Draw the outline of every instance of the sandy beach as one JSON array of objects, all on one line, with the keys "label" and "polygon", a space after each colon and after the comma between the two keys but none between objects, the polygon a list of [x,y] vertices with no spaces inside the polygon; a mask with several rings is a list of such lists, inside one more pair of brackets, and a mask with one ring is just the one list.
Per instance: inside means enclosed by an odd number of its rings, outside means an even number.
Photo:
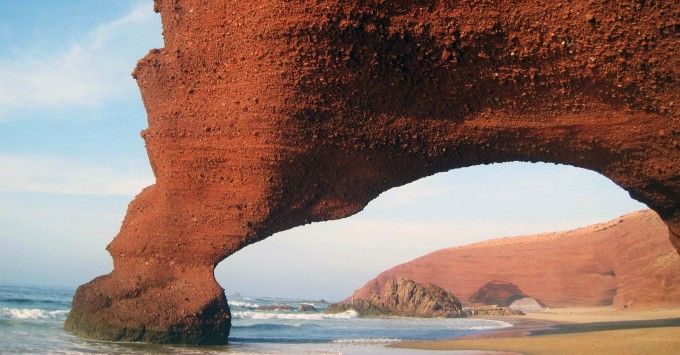
[{"label": "sandy beach", "polygon": [[680,347],[680,309],[668,309],[644,311],[618,311],[608,307],[598,308],[554,309],[540,313],[533,313],[522,317],[504,318],[515,325],[514,329],[492,333],[485,336],[439,341],[405,342],[391,345],[391,347],[428,350],[473,350],[513,352],[527,354],[678,354]]}]

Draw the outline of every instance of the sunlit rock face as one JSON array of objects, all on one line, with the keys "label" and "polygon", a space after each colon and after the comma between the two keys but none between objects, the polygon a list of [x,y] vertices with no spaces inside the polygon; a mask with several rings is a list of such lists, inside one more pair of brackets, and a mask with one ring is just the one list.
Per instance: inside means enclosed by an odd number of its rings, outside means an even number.
[{"label": "sunlit rock face", "polygon": [[458,247],[443,249],[391,268],[369,281],[349,298],[354,300],[370,298],[387,283],[393,280],[406,278],[421,283],[433,284],[453,291],[458,298],[474,303],[504,305],[511,305],[514,301],[530,297],[543,307],[587,307],[610,306],[620,309],[647,309],[680,306],[680,256],[668,240],[668,228],[653,211],[646,210],[623,216],[614,220],[573,230],[528,236],[503,238]]},{"label": "sunlit rock face", "polygon": [[384,283],[381,289],[367,297],[359,299],[352,298],[331,305],[327,308],[326,313],[338,313],[353,310],[361,316],[396,316],[429,318],[438,317],[454,318],[465,316],[461,303],[453,293],[431,284],[422,284],[406,279],[393,279]]},{"label": "sunlit rock face", "polygon": [[114,260],[114,271],[79,288],[67,328],[78,334],[105,339],[200,343],[226,342],[230,317],[222,289],[213,278],[214,265],[239,249],[285,229],[311,222],[347,217],[359,211],[381,192],[435,173],[461,167],[507,161],[554,162],[600,171],[660,214],[675,234],[680,233],[680,141],[678,72],[680,65],[677,19],[680,9],[670,1],[651,4],[515,1],[315,1],[156,0],[155,7],[162,17],[165,48],[150,51],[134,70],[148,115],[149,127],[142,133],[157,181],[132,201],[120,231],[108,249]]}]

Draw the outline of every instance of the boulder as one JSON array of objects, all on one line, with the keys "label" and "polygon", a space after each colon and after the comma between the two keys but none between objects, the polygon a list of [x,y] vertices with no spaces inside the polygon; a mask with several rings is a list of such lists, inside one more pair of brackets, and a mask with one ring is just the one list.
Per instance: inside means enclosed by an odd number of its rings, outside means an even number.
[{"label": "boulder", "polygon": [[317,308],[310,304],[302,304],[298,307],[298,311],[303,312],[314,312],[318,310]]},{"label": "boulder", "polygon": [[339,313],[351,309],[357,311],[360,316],[382,316],[389,315],[413,317],[460,317],[464,316],[461,303],[452,293],[432,284],[421,284],[405,279],[389,280],[379,293],[375,293],[364,299],[349,299],[339,303],[333,304],[327,309],[326,313]]}]

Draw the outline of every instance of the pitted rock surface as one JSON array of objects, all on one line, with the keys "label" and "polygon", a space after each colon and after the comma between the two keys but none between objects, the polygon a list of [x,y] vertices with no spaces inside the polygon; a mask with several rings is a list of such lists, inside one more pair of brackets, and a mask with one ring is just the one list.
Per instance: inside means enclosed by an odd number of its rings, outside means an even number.
[{"label": "pitted rock surface", "polygon": [[511,161],[552,162],[591,169],[608,177],[658,213],[670,228],[677,246],[680,227],[680,93],[678,82],[680,67],[680,6],[671,1],[462,1],[212,0],[156,0],[155,7],[162,17],[165,48],[150,50],[134,71],[148,115],[149,127],[142,133],[157,182],[143,190],[130,205],[120,231],[108,249],[114,260],[114,271],[79,288],[66,327],[78,334],[101,339],[199,343],[226,342],[230,321],[225,295],[212,274],[216,264],[239,249],[279,232],[306,223],[346,217],[356,213],[381,192],[435,173],[480,164]]}]

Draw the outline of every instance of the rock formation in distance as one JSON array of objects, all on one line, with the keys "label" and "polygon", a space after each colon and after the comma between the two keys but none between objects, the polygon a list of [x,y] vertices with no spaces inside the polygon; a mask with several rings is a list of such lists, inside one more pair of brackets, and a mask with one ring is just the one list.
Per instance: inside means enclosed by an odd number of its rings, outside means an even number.
[{"label": "rock formation in distance", "polygon": [[489,305],[510,306],[515,301],[527,297],[527,295],[522,292],[516,284],[509,282],[493,280],[485,284],[470,297],[470,302]]},{"label": "rock formation in distance", "polygon": [[591,169],[604,175],[656,211],[670,228],[678,245],[680,230],[680,35],[680,8],[673,2],[508,1],[463,1],[213,0],[155,0],[155,9],[162,16],[164,48],[151,50],[134,69],[150,123],[142,133],[156,180],[131,202],[119,233],[107,248],[113,259],[114,271],[78,288],[66,328],[79,335],[110,340],[204,343],[227,342],[230,319],[226,299],[212,272],[216,264],[241,248],[283,230],[315,221],[343,218],[356,213],[382,192],[440,171],[506,161],[551,162]]},{"label": "rock formation in distance", "polygon": [[431,284],[422,284],[406,279],[388,280],[379,291],[366,298],[358,299],[349,299],[339,303],[332,304],[325,312],[330,313],[340,313],[351,309],[356,311],[362,316],[382,316],[386,315],[429,318],[434,317],[461,317],[465,315],[460,302],[451,292]]},{"label": "rock formation in distance", "polygon": [[[548,307],[587,307],[612,305],[617,308],[632,308],[643,309],[680,306],[680,258],[669,241],[667,228],[654,212],[647,210],[630,214],[605,223],[597,224],[569,231],[491,240],[459,247],[443,249],[396,266],[382,273],[368,282],[350,297],[356,300],[370,297],[386,283],[396,279],[407,278],[422,283],[431,283],[443,288],[452,290],[461,301],[490,303],[498,294],[495,280],[502,280],[505,285],[514,283],[519,291]],[[494,285],[493,290],[488,286],[491,281]]]}]

